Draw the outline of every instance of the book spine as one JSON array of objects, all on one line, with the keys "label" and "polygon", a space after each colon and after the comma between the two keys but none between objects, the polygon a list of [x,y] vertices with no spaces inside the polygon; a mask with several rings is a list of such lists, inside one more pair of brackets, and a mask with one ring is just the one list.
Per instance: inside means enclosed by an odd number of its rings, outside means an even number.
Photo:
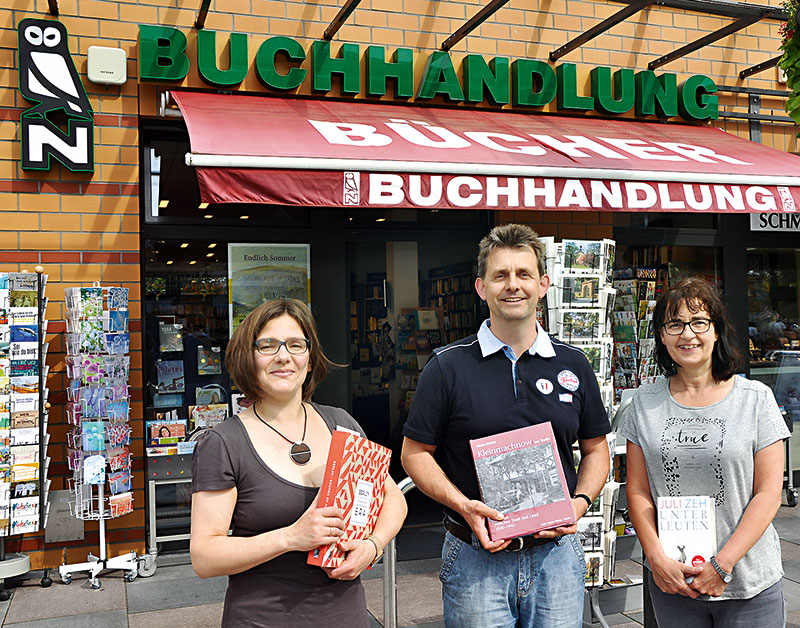
[{"label": "book spine", "polygon": [[[335,502],[337,488],[339,484],[339,477],[341,470],[345,437],[344,433],[335,431],[332,435],[324,477],[319,493],[318,508],[332,506]],[[332,546],[326,545],[308,551],[307,564],[319,566],[323,566],[326,557]]]}]

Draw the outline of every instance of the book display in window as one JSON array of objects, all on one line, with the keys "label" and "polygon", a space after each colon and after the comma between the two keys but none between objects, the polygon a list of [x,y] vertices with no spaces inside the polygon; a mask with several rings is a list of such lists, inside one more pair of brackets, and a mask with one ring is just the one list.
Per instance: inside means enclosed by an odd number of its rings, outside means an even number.
[{"label": "book display in window", "polygon": [[133,510],[130,443],[131,429],[129,425],[130,401],[128,382],[130,358],[126,353],[130,347],[128,325],[128,289],[121,287],[102,287],[96,283],[90,287],[65,288],[65,300],[67,324],[66,345],[67,352],[66,363],[68,379],[66,416],[72,428],[67,434],[68,464],[73,476],[69,480],[72,514],[78,519],[99,521],[100,558],[92,557],[85,563],[59,566],[59,576],[67,585],[75,572],[89,572],[89,582],[93,588],[100,588],[99,573],[105,570],[124,570],[129,581],[137,576],[138,560],[134,552],[108,559],[106,555],[105,520],[125,515]]}]

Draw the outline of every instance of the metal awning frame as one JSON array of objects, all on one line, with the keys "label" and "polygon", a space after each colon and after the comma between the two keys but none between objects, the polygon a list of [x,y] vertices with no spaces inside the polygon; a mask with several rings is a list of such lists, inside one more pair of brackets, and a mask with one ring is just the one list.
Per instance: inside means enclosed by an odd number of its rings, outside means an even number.
[{"label": "metal awning frame", "polygon": [[[648,69],[652,70],[700,49],[764,19],[787,21],[788,13],[782,8],[725,0],[618,0],[627,6],[590,28],[549,54],[549,61],[554,62],[634,15],[655,5],[664,7],[733,18],[734,22],[697,40],[679,48],[648,63]],[[440,44],[443,51],[449,50],[505,5],[510,0],[491,0]],[[362,0],[346,0],[323,34],[324,40],[331,40],[359,5]],[[780,55],[741,71],[738,76],[742,79],[776,66]],[[211,0],[202,0],[194,25],[198,30],[204,27]],[[58,15],[58,0],[47,0],[50,14]]]}]

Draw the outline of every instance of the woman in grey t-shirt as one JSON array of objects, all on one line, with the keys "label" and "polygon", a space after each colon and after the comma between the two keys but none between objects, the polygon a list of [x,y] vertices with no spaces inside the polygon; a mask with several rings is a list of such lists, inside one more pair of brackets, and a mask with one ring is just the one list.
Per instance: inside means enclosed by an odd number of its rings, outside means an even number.
[{"label": "woman in grey t-shirt", "polygon": [[[653,314],[656,343],[656,359],[666,378],[639,388],[634,396],[632,413],[620,429],[627,442],[627,491],[630,516],[647,560],[654,611],[660,628],[750,627],[779,628],[785,625],[779,538],[771,523],[780,505],[784,465],[783,440],[790,436],[771,391],[763,384],[734,375],[743,363],[722,298],[706,280],[686,278],[662,293]],[[692,567],[666,556],[658,537],[655,502],[659,496],[711,495],[715,503],[717,553],[709,561]]]}]

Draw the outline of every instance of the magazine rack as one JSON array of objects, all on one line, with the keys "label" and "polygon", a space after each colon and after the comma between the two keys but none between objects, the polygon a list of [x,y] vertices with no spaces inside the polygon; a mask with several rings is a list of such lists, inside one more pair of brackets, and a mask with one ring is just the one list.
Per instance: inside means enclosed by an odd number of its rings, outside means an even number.
[{"label": "magazine rack", "polygon": [[[5,538],[43,530],[47,523],[49,483],[47,473],[50,459],[46,456],[48,441],[47,425],[48,413],[45,358],[48,346],[44,341],[47,325],[44,317],[47,301],[44,295],[47,278],[41,266],[37,266],[34,273],[0,273],[0,336],[4,341],[0,350],[0,464],[0,481],[6,483],[0,497],[0,600],[8,600],[9,594],[4,588],[4,580],[27,573],[30,568],[30,556],[19,553],[5,554]],[[52,583],[46,570],[40,584],[46,587]]]},{"label": "magazine rack", "polygon": [[70,584],[73,573],[88,571],[90,585],[97,590],[101,585],[98,576],[103,570],[123,570],[127,581],[132,582],[137,576],[138,560],[135,551],[108,559],[106,552],[106,520],[124,515],[132,511],[131,475],[128,374],[129,370],[128,288],[114,287],[103,288],[96,283],[90,288],[67,288],[65,292],[67,328],[66,338],[68,387],[66,416],[73,429],[67,434],[69,467],[74,473],[68,483],[71,494],[71,512],[76,518],[98,522],[100,556],[89,555],[86,563],[59,566],[59,576],[64,584]]}]

